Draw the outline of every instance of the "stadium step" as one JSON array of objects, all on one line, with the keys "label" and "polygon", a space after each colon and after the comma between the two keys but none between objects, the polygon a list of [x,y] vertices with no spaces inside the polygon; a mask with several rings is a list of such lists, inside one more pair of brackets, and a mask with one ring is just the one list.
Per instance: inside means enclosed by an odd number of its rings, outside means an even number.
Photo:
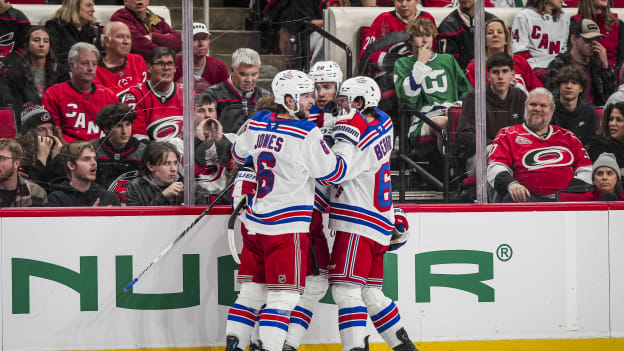
[{"label": "stadium step", "polygon": [[[245,30],[245,20],[249,11],[248,9],[244,8],[212,7],[209,10],[209,30],[211,33],[213,29],[224,30]],[[169,7],[173,28],[182,28],[182,7],[179,6],[175,7]],[[193,20],[196,22],[204,22],[204,7],[193,7]]]}]

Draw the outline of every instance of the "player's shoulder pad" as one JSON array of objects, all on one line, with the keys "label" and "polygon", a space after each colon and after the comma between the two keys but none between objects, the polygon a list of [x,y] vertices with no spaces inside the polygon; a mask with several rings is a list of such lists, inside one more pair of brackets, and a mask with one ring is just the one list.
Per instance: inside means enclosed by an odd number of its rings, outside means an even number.
[{"label": "player's shoulder pad", "polygon": [[257,121],[268,122],[273,112],[268,111],[264,110],[259,110],[252,118],[252,120]]}]

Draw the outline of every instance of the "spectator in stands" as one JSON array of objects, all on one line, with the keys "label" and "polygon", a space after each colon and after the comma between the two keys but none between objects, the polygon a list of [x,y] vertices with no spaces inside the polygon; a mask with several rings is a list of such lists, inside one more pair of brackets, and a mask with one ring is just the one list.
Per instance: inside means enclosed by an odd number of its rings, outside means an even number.
[{"label": "spectator in stands", "polygon": [[65,177],[62,157],[60,153],[61,149],[66,143],[52,117],[42,106],[38,105],[26,104],[23,109],[21,116],[22,134],[18,137],[18,141],[22,146],[24,153],[21,165],[21,171],[28,175],[30,179],[48,191],[50,190],[49,184],[52,180]]},{"label": "spectator in stands", "polygon": [[156,46],[163,46],[171,49],[176,52],[181,51],[182,47],[181,34],[173,29],[166,23],[165,19],[159,16],[148,9],[149,4],[149,0],[124,0],[125,7],[116,11],[111,17],[111,21],[120,21],[125,23],[130,29],[132,36],[132,52],[141,55],[148,61],[148,56]]},{"label": "spectator in stands", "polygon": [[[485,40],[486,60],[495,53],[504,52],[513,57],[515,78],[512,84],[528,93],[530,91],[538,87],[544,87],[541,81],[537,76],[529,64],[523,56],[519,54],[512,55],[511,46],[511,37],[508,29],[503,20],[496,18],[488,20],[485,24]],[[466,70],[466,76],[475,87],[475,70],[474,61],[471,61]]]},{"label": "spectator in stands", "polygon": [[9,64],[10,56],[17,56],[21,55],[27,44],[27,33],[30,28],[30,22],[23,12],[12,7],[12,5],[4,0],[0,0],[0,69]]},{"label": "spectator in stands", "polygon": [[[488,82],[486,90],[486,142],[490,146],[500,129],[521,123],[523,119],[526,94],[522,89],[512,86],[514,78],[514,61],[506,52],[500,52],[489,57],[486,63],[488,74]],[[457,131],[457,143],[466,146],[465,156],[469,157],[475,154],[475,137],[476,133],[475,124],[475,90],[467,94],[462,107],[462,112],[458,122]]]},{"label": "spectator in stands", "polygon": [[183,93],[181,84],[174,82],[175,66],[175,53],[172,49],[165,47],[155,47],[147,58],[147,69],[150,79],[139,85],[131,87],[121,100],[133,107],[137,117],[133,125],[133,135],[140,140],[168,140],[179,136],[182,132],[183,110]]},{"label": "spectator in stands", "polygon": [[[418,18],[429,19],[435,28],[435,20],[432,15],[424,11],[418,10],[419,0],[394,0],[394,4],[395,10],[382,13],[373,21],[366,35],[362,40],[361,45],[360,59],[362,59],[367,47],[384,36],[397,31],[405,31],[408,24]],[[371,70],[369,75],[376,79],[382,91],[387,91],[392,89],[392,74],[395,62],[400,57],[408,55],[411,47],[402,41],[393,45],[387,46],[382,49],[377,51],[370,56],[369,61]]]},{"label": "spectator in stands", "polygon": [[562,12],[562,0],[527,0],[525,8],[515,15],[512,26],[512,49],[514,54],[519,54],[525,57],[528,62],[535,71],[539,78],[543,80],[547,66],[554,58],[558,54],[566,52],[568,39],[570,19],[569,15]]},{"label": "spectator in stands", "polygon": [[[474,0],[460,0],[458,8],[454,10],[445,17],[438,27],[437,46],[438,52],[450,54],[457,60],[461,68],[465,70],[469,63],[473,60],[474,54]],[[485,12],[485,22],[495,17],[490,12]]]},{"label": "spectator in stands", "polygon": [[624,201],[624,196],[621,181],[621,171],[613,154],[606,152],[599,155],[593,165],[592,176],[593,184],[590,191],[583,193],[572,193],[565,192],[559,193],[559,201]]},{"label": "spectator in stands", "polygon": [[[228,71],[226,65],[221,61],[215,58],[209,57],[210,34],[203,23],[193,23],[193,66],[194,88],[196,93],[201,94],[209,87],[227,80],[228,76]],[[176,58],[176,73],[174,79],[177,82],[182,83],[183,63],[182,61],[183,57],[181,55]]]},{"label": "spectator in stands", "polygon": [[65,145],[61,151],[64,158],[64,165],[66,173],[69,179],[60,184],[53,184],[54,191],[48,196],[48,204],[51,206],[70,207],[85,206],[101,206],[120,205],[119,197],[113,193],[106,190],[95,182],[97,170],[97,158],[94,147],[87,141],[74,141],[73,143]]},{"label": "spectator in stands", "polygon": [[624,84],[621,84],[616,91],[612,94],[611,94],[607,100],[604,105],[607,106],[611,104],[615,104],[617,102],[624,102]]},{"label": "spectator in stands", "polygon": [[601,153],[608,152],[614,154],[620,169],[624,169],[624,102],[618,102],[607,106],[604,111],[599,128],[598,133],[590,142],[588,148],[588,152],[592,160],[596,160]]},{"label": "spectator in stands", "polygon": [[180,155],[175,146],[166,142],[154,142],[149,144],[146,150],[142,164],[141,172],[141,176],[130,181],[127,187],[126,202],[128,206],[151,206],[174,205],[181,205],[184,200],[184,185],[178,173],[178,164],[180,159]]},{"label": "spectator in stands", "polygon": [[46,21],[45,26],[50,35],[51,47],[55,56],[61,65],[68,66],[68,54],[72,46],[78,42],[83,42],[92,44],[101,49],[100,36],[100,28],[94,16],[94,4],[93,0],[64,0],[61,6],[55,14],[53,19]]},{"label": "spectator in stands", "polygon": [[103,138],[90,141],[96,152],[98,165],[96,176],[96,182],[106,188],[118,177],[125,173],[138,170],[147,146],[131,135],[132,133],[132,125],[137,116],[130,106],[122,103],[117,103],[105,106],[99,111],[96,117],[96,122],[98,126],[104,134]]},{"label": "spectator in stands", "polygon": [[615,72],[608,62],[604,46],[598,43],[598,39],[603,36],[599,31],[598,26],[591,20],[587,19],[583,19],[580,27],[576,25],[571,27],[571,33],[570,37],[571,47],[567,52],[557,55],[548,66],[546,77],[544,82],[547,89],[557,94],[558,86],[555,77],[560,68],[567,65],[575,65],[584,73],[587,80],[583,95],[585,102],[598,106],[602,106],[610,94],[616,90],[617,80]]},{"label": "spectator in stands", "polygon": [[[22,111],[22,106],[26,103],[37,104],[41,103],[41,99],[46,89],[54,84],[65,81],[70,77],[65,66],[58,65],[53,53],[50,49],[50,38],[49,34],[45,28],[36,26],[30,29],[27,36],[28,40],[28,44],[21,57],[12,61],[7,70],[5,83],[0,90],[0,92],[4,97],[5,103],[12,106],[16,117],[20,116]],[[18,131],[22,131],[18,119],[17,123]]]},{"label": "spectator in stands", "polygon": [[216,102],[218,119],[222,125],[224,133],[236,133],[243,124],[255,114],[256,101],[262,97],[270,94],[268,91],[256,85],[259,77],[259,70],[261,63],[260,57],[256,51],[248,48],[239,48],[232,55],[230,77],[225,81],[211,87],[204,92]]},{"label": "spectator in stands", "polygon": [[42,104],[53,117],[57,126],[59,126],[66,141],[83,140],[89,141],[99,137],[100,131],[95,122],[96,113],[104,106],[118,101],[115,95],[107,88],[95,86],[94,81],[96,74],[99,51],[94,45],[82,42],[78,42],[71,47],[68,56],[71,73],[71,80],[53,85],[46,90],[42,99]]},{"label": "spectator in stands", "polygon": [[46,204],[47,200],[46,192],[38,185],[19,174],[19,168],[23,153],[21,146],[15,140],[6,138],[0,138],[0,207],[25,207],[40,206]]},{"label": "spectator in stands", "polygon": [[569,65],[561,68],[558,72],[555,79],[558,86],[559,96],[556,100],[556,105],[552,120],[552,124],[562,127],[574,133],[585,147],[586,147],[596,131],[596,122],[598,118],[595,110],[595,106],[584,102],[582,97],[582,93],[585,87],[586,79],[583,72],[577,67],[573,65]]},{"label": "spectator in stands", "polygon": [[194,100],[194,112],[193,116],[194,122],[194,128],[198,134],[203,135],[203,129],[198,130],[197,128],[201,122],[208,119],[217,120],[216,101],[206,94],[197,95]]},{"label": "spectator in stands", "polygon": [[130,53],[132,45],[131,33],[127,25],[122,22],[117,21],[110,22],[104,27],[103,38],[103,43],[105,50],[105,54],[99,59],[95,83],[108,88],[115,94],[120,96],[131,87],[142,83],[147,79],[146,64],[142,56]]},{"label": "spectator in stands", "polygon": [[591,182],[591,162],[583,146],[573,133],[562,128],[550,124],[555,106],[554,95],[544,88],[537,88],[529,93],[525,107],[525,123],[519,124],[501,129],[493,142],[491,151],[489,155],[487,175],[488,182],[499,194],[504,195],[503,202],[536,202],[556,200],[557,191],[587,185]]},{"label": "spectator in stands", "polygon": [[[437,34],[435,26],[431,21],[425,18],[416,18],[408,24],[406,29],[410,36],[410,43],[412,47],[413,56],[400,58],[395,65],[395,85],[399,101],[411,104],[414,108],[428,117],[441,128],[445,128],[447,123],[446,109],[457,103],[473,88],[454,58],[450,54],[437,53],[433,51],[433,41]],[[417,118],[413,121],[409,132],[411,137],[415,137],[434,134],[430,127]]]},{"label": "spectator in stands", "polygon": [[597,42],[606,50],[607,59],[611,67],[619,70],[624,62],[624,24],[618,17],[616,13],[612,13],[609,4],[609,0],[579,0],[578,5],[578,13],[571,18],[571,26],[580,24],[583,19],[590,19],[598,25],[600,32],[603,36]]},{"label": "spectator in stands", "polygon": [[[233,133],[224,134],[220,123],[215,119],[205,119],[199,125],[195,140],[195,171],[196,181],[198,189],[202,189],[202,196],[209,196],[200,200],[205,203],[212,203],[212,198],[222,191],[233,179],[236,173],[236,168],[231,153],[232,144],[237,135]],[[223,203],[227,204],[230,202],[224,199]]]}]

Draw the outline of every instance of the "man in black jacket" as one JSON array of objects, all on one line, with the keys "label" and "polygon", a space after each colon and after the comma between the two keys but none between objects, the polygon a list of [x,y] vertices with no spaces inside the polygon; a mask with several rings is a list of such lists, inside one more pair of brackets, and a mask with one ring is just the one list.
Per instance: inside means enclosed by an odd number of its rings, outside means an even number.
[{"label": "man in black jacket", "polygon": [[51,206],[72,207],[85,206],[101,206],[120,205],[119,197],[113,193],[106,190],[94,182],[96,178],[97,164],[97,159],[94,148],[89,142],[83,141],[76,141],[63,147],[61,154],[65,157],[64,164],[66,172],[69,176],[69,180],[53,187],[57,189],[48,196],[48,204]]},{"label": "man in black jacket", "polygon": [[584,102],[582,94],[586,83],[586,79],[583,73],[576,67],[572,65],[568,65],[561,68],[557,73],[556,80],[559,92],[559,96],[556,100],[556,104],[553,118],[551,123],[557,125],[573,132],[579,139],[584,146],[587,146],[590,140],[596,131],[596,126],[597,116],[594,105]]},{"label": "man in black jacket", "polygon": [[91,141],[97,156],[97,165],[96,182],[104,187],[108,187],[117,177],[124,173],[132,171],[139,170],[145,151],[146,145],[142,143],[136,138],[132,136],[132,124],[137,116],[130,106],[122,103],[119,103],[106,106],[99,111],[96,117],[96,123],[100,129],[104,132],[105,137]]},{"label": "man in black jacket", "polygon": [[261,63],[260,57],[256,51],[248,48],[239,48],[232,55],[231,72],[230,77],[225,81],[208,88],[205,93],[217,103],[217,113],[219,122],[222,124],[224,133],[236,133],[243,124],[254,115],[256,111],[255,106],[257,101],[262,97],[271,94],[266,90],[256,85],[259,77],[259,70]]}]

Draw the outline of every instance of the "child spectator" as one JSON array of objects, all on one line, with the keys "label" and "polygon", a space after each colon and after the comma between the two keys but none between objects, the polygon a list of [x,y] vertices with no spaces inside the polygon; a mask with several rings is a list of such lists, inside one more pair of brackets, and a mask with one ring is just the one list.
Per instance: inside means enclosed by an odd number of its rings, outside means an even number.
[{"label": "child spectator", "polygon": [[[12,105],[16,116],[20,116],[22,112],[22,107],[25,103],[40,104],[42,96],[47,88],[57,83],[67,80],[69,77],[67,70],[64,66],[58,65],[53,53],[50,49],[50,35],[44,27],[37,26],[32,28],[28,31],[27,38],[27,45],[22,56],[12,61],[6,73],[6,79],[0,90],[7,104]],[[23,132],[18,120],[17,128],[19,132]]]},{"label": "child spectator", "polygon": [[[498,18],[489,19],[485,24],[485,43],[486,61],[491,56],[497,53],[502,52],[509,54],[513,58],[515,78],[512,84],[528,93],[530,91],[538,87],[543,87],[543,83],[537,76],[525,58],[519,54],[512,54],[511,46],[511,38],[510,33],[504,21]],[[468,64],[466,71],[466,75],[474,88],[475,85],[475,67],[474,60]],[[486,67],[486,80],[488,76]]]},{"label": "child spectator", "polygon": [[21,123],[23,130],[22,134],[18,137],[18,141],[21,145],[23,149],[23,158],[21,164],[21,171],[28,175],[30,179],[48,191],[50,190],[49,185],[50,181],[61,178],[65,178],[63,160],[60,153],[61,149],[66,143],[61,133],[50,114],[40,105],[27,104],[23,107],[21,118]]},{"label": "child spectator", "polygon": [[9,55],[14,56],[20,56],[26,45],[27,33],[30,27],[30,22],[23,12],[17,9],[13,8],[11,4],[4,1],[5,0],[0,0],[0,69],[8,65]]},{"label": "child spectator", "polygon": [[[193,23],[193,67],[194,87],[195,93],[202,94],[208,87],[222,82],[228,79],[228,71],[226,65],[221,61],[215,58],[209,57],[210,34],[203,23]],[[182,84],[183,63],[182,62],[183,56],[181,55],[176,57],[176,72],[174,80]]]},{"label": "child spectator", "polygon": [[542,81],[547,67],[557,54],[566,52],[568,39],[570,19],[569,15],[562,12],[562,0],[527,0],[525,8],[515,15],[512,26],[512,45],[513,53],[523,55],[539,77]]},{"label": "child spectator", "polygon": [[150,79],[140,85],[132,86],[123,97],[121,101],[132,106],[137,115],[133,128],[133,134],[140,140],[162,141],[178,137],[182,131],[183,109],[182,85],[174,82],[175,66],[175,51],[165,47],[155,47],[147,58],[147,69]]},{"label": "child spectator", "polygon": [[95,83],[108,88],[119,97],[131,87],[144,82],[147,78],[146,64],[142,56],[130,53],[132,45],[131,35],[127,25],[121,22],[110,22],[104,27],[103,42],[105,49],[105,54],[99,59]]},{"label": "child spectator", "polygon": [[91,144],[85,141],[76,141],[64,146],[61,151],[64,161],[63,161],[66,173],[69,179],[58,185],[53,185],[54,191],[48,196],[48,204],[51,206],[70,207],[85,206],[101,206],[120,205],[119,197],[113,193],[106,190],[99,185],[95,183],[97,168],[97,158],[95,150]]},{"label": "child spectator", "polygon": [[618,17],[616,13],[612,13],[609,4],[609,0],[580,0],[578,3],[578,13],[571,18],[571,26],[575,23],[580,26],[582,19],[591,19],[597,24],[603,37],[598,40],[601,50],[606,51],[606,55],[611,68],[619,70],[624,62],[624,24]]},{"label": "child spectator", "polygon": [[68,54],[71,48],[75,43],[80,42],[90,43],[101,49],[100,36],[100,28],[94,16],[94,0],[64,0],[61,6],[55,14],[53,19],[46,21],[45,26],[50,34],[51,46],[57,59],[61,65],[67,66],[69,62]]},{"label": "child spectator", "polygon": [[121,174],[139,169],[147,146],[131,135],[132,133],[132,125],[136,118],[136,114],[130,106],[122,103],[117,103],[105,106],[99,111],[96,117],[96,122],[98,126],[104,134],[103,138],[90,141],[96,152],[98,165],[96,177],[96,182],[106,188]]},{"label": "child spectator", "polygon": [[40,206],[46,204],[47,200],[46,192],[39,186],[33,182],[21,176],[18,171],[21,159],[23,154],[21,146],[15,140],[6,138],[0,138],[0,207],[23,207]]},{"label": "child spectator", "polygon": [[100,131],[95,122],[96,113],[104,106],[119,101],[109,89],[102,87],[98,87],[93,83],[96,74],[99,52],[95,46],[87,43],[80,42],[73,45],[69,52],[68,56],[71,72],[71,81],[55,84],[46,90],[42,99],[42,104],[53,117],[57,126],[61,128],[64,138],[69,142],[76,140],[92,140],[99,137]]},{"label": "child spectator", "polygon": [[[413,104],[416,109],[430,118],[435,123],[444,129],[448,120],[446,113],[447,108],[458,102],[473,88],[454,58],[450,54],[436,53],[432,51],[433,41],[438,33],[434,25],[429,19],[417,18],[409,23],[406,30],[410,35],[410,43],[412,47],[413,56],[400,58],[395,65],[395,85],[399,101]],[[410,137],[415,137],[434,134],[432,129],[417,118],[412,122],[409,133]]]},{"label": "child spectator", "polygon": [[181,34],[173,29],[166,23],[165,19],[148,9],[149,4],[149,0],[124,0],[125,7],[116,11],[111,17],[111,21],[120,21],[126,24],[130,29],[132,36],[132,52],[141,55],[149,62],[148,57],[152,50],[158,46],[163,46],[169,48],[175,52],[182,51],[182,44]]}]

